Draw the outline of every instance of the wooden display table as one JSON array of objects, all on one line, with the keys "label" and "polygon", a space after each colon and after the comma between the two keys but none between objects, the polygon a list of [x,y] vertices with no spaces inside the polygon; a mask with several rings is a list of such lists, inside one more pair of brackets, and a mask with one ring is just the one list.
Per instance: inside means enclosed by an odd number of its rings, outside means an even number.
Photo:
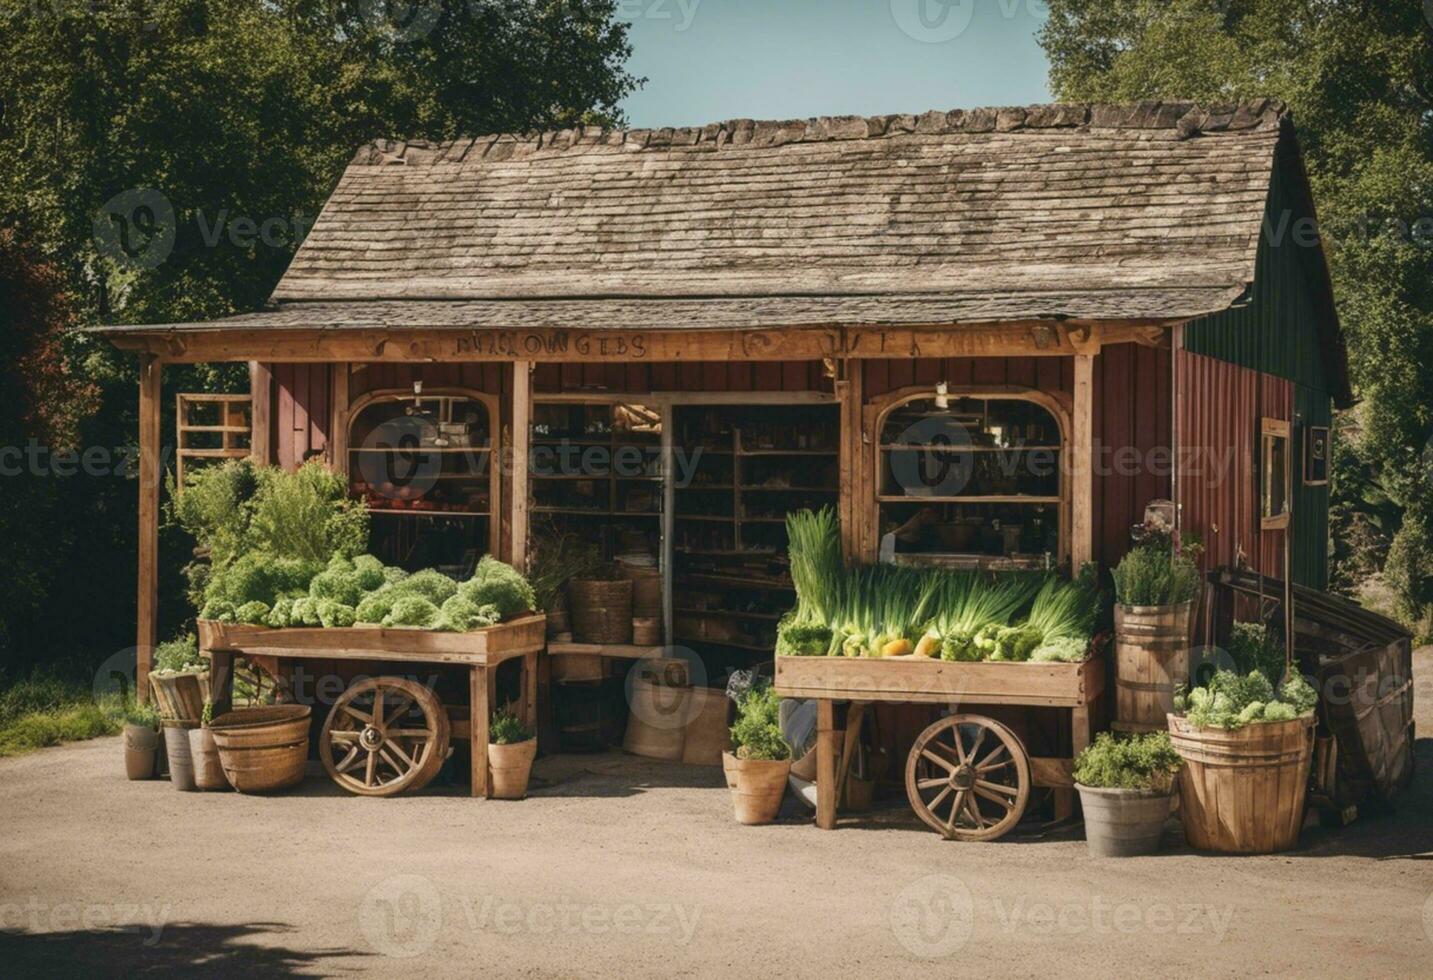
[{"label": "wooden display table", "polygon": [[[1049,663],[951,662],[915,657],[882,659],[776,656],[775,690],[782,697],[817,701],[817,825],[825,830],[836,827],[838,801],[866,709],[874,702],[962,705],[1013,705],[1069,711],[1072,757],[1031,758],[1019,738],[1001,723],[977,714],[954,714],[938,720],[918,736],[906,763],[906,786],[913,808],[927,825],[953,839],[991,840],[1011,830],[1023,814],[1031,785],[1056,789],[1057,816],[1073,813],[1073,758],[1092,740],[1091,705],[1105,689],[1105,669],[1098,656],[1080,664]],[[836,728],[835,702],[850,703],[845,729]]]},{"label": "wooden display table", "polygon": [[[233,659],[237,654],[258,661],[277,676],[284,661],[300,659],[382,661],[398,664],[437,664],[469,667],[469,719],[450,719],[452,707],[442,705],[430,690],[400,678],[376,678],[354,684],[335,703],[321,736],[320,753],[331,776],[343,787],[361,795],[390,795],[420,788],[440,769],[449,739],[468,738],[471,747],[472,796],[490,796],[487,756],[490,714],[494,707],[496,668],[507,660],[522,659],[521,712],[528,727],[536,728],[537,660],[545,642],[546,616],[538,613],[465,634],[371,627],[279,629],[199,621],[200,652],[211,661],[211,694],[216,715],[228,709],[232,699]],[[421,714],[421,727],[394,728],[386,733],[397,714]],[[367,761],[363,780],[350,773],[348,764]],[[392,768],[393,778],[383,779],[382,768]],[[354,720],[365,726],[353,729]]]}]

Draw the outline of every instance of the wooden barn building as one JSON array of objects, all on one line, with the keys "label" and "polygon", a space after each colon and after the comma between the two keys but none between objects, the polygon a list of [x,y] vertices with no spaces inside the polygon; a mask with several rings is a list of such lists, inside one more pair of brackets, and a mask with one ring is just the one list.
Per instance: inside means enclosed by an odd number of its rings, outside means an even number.
[{"label": "wooden barn building", "polygon": [[[1184,530],[1202,537],[1207,564],[1241,565],[1316,588],[1325,586],[1330,410],[1350,400],[1343,345],[1293,124],[1281,103],[1058,105],[630,131],[579,129],[432,144],[379,142],[359,150],[264,310],[213,322],[102,328],[105,336],[142,357],[139,648],[154,646],[163,368],[171,363],[248,361],[253,391],[218,401],[220,422],[201,420],[206,401],[179,393],[182,461],[250,454],[290,468],[315,455],[346,471],[372,510],[374,547],[389,561],[457,567],[488,551],[522,566],[539,536],[573,529],[659,579],[662,635],[724,665],[770,657],[776,618],[791,602],[783,586],[784,514],[799,507],[836,505],[851,556],[1015,568],[1117,562],[1151,500],[1172,500]],[[417,475],[404,468],[415,447],[449,451]],[[415,411],[437,432],[402,443]]]}]

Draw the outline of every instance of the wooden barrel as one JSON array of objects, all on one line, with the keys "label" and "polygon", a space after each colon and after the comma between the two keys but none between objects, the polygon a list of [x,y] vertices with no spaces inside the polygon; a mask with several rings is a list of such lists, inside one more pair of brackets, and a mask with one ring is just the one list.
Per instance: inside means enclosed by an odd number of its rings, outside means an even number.
[{"label": "wooden barrel", "polygon": [[624,579],[612,580],[586,580],[574,579],[568,584],[574,637],[577,642],[607,644],[626,644],[632,641],[632,609],[633,581]]},{"label": "wooden barrel", "polygon": [[1145,732],[1166,730],[1166,717],[1172,710],[1175,688],[1189,683],[1189,655],[1193,602],[1167,606],[1139,607],[1115,604],[1116,694],[1114,728],[1122,731]]},{"label": "wooden barrel", "polygon": [[225,775],[236,790],[247,793],[272,791],[296,785],[303,780],[308,756],[311,709],[308,705],[276,705],[229,712],[213,720],[211,727]]},{"label": "wooden barrel", "polygon": [[1186,763],[1179,780],[1182,817],[1187,842],[1194,848],[1229,853],[1272,853],[1295,846],[1303,820],[1314,738],[1314,717],[1284,722],[1255,723],[1234,731],[1191,726],[1183,716],[1169,715],[1168,726],[1174,746]]}]

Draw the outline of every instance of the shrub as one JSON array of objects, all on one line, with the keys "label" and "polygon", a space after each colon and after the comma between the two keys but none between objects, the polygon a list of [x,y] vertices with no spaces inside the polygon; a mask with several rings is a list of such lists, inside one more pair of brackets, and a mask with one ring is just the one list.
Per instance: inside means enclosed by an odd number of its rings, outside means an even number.
[{"label": "shrub", "polygon": [[148,703],[130,699],[126,704],[124,712],[124,720],[126,724],[141,726],[157,731],[160,725],[161,718],[159,713],[154,706]]},{"label": "shrub", "polygon": [[535,736],[510,709],[500,709],[492,714],[489,729],[489,739],[491,744],[503,745],[521,743],[531,739]]},{"label": "shrub", "polygon": [[170,522],[178,524],[208,551],[213,565],[222,567],[252,546],[249,531],[252,514],[252,501],[261,484],[261,468],[248,458],[192,470],[186,478],[182,494],[171,480],[169,487],[167,514]]},{"label": "shrub", "polygon": [[754,687],[748,690],[738,703],[738,716],[730,731],[737,756],[743,759],[777,761],[789,759],[792,753],[782,733],[779,722],[779,698],[770,686]]},{"label": "shrub", "polygon": [[260,474],[261,485],[254,498],[249,543],[251,547],[274,555],[323,562],[336,553],[347,556],[361,555],[366,549],[368,538],[368,515],[361,503],[349,497],[346,476],[332,471],[320,460],[311,460],[290,474],[277,468],[264,468]]},{"label": "shrub", "polygon": [[191,634],[184,634],[172,640],[160,644],[156,647],[152,666],[155,672],[172,673],[207,667],[207,661],[200,657],[195,636]]},{"label": "shrub", "polygon": [[1133,549],[1122,559],[1113,572],[1117,601],[1126,606],[1161,606],[1181,603],[1193,599],[1198,590],[1200,578],[1198,568],[1187,553],[1176,554],[1157,546],[1143,545]]},{"label": "shrub", "polygon": [[1168,793],[1182,763],[1166,731],[1126,737],[1116,737],[1107,732],[1099,734],[1093,744],[1084,749],[1075,761],[1074,778],[1078,784],[1089,787],[1139,790]]}]

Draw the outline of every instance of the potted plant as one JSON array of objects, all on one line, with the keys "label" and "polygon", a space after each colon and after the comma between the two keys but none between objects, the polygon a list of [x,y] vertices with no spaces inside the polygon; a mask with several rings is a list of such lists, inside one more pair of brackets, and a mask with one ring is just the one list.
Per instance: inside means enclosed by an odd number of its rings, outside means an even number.
[{"label": "potted plant", "polygon": [[206,701],[202,714],[200,727],[187,731],[190,747],[190,755],[195,785],[198,790],[222,790],[230,788],[222,767],[218,749],[211,726],[213,718],[213,703]]},{"label": "potted plant", "polygon": [[1203,687],[1175,696],[1175,712],[1167,719],[1173,745],[1188,767],[1180,783],[1181,811],[1187,841],[1195,848],[1231,853],[1270,853],[1294,847],[1302,825],[1313,746],[1317,692],[1293,670],[1277,689],[1259,669],[1242,674],[1222,669]]},{"label": "potted plant", "polygon": [[525,797],[537,746],[535,735],[508,707],[493,713],[489,728],[488,765],[493,798],[517,800]]},{"label": "potted plant", "polygon": [[738,716],[730,731],[735,751],[723,753],[723,762],[738,822],[748,826],[773,822],[780,807],[791,768],[791,750],[782,733],[779,722],[779,699],[769,685],[749,688],[738,701]]},{"label": "potted plant", "polygon": [[1092,745],[1083,750],[1075,761],[1074,778],[1081,800],[1090,854],[1097,857],[1123,857],[1156,853],[1165,821],[1169,816],[1175,779],[1183,763],[1166,732],[1157,732],[1121,738],[1103,732]]},{"label": "potted plant", "polygon": [[1132,549],[1114,569],[1116,686],[1115,728],[1130,731],[1163,731],[1165,719],[1172,708],[1174,691],[1189,679],[1189,651],[1194,600],[1199,588],[1199,571],[1194,561],[1198,548],[1185,542],[1177,546],[1171,536],[1157,536]]},{"label": "potted plant", "polygon": [[156,709],[147,702],[131,701],[126,707],[123,733],[125,765],[128,780],[144,780],[152,778],[156,773],[159,741],[160,716]]}]

